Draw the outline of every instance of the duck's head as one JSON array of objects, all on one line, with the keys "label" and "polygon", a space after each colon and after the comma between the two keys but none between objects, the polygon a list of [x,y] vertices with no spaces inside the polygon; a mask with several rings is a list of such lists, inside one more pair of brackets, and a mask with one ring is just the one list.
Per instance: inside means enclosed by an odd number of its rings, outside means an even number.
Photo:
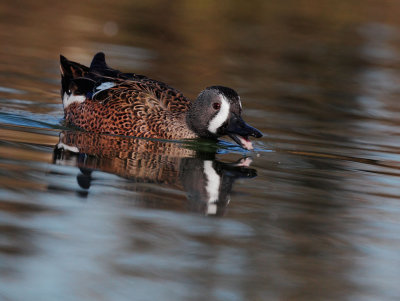
[{"label": "duck's head", "polygon": [[196,100],[192,105],[187,115],[187,122],[192,130],[198,135],[203,138],[217,138],[225,135],[229,136],[244,149],[253,150],[252,144],[248,137],[251,136],[258,138],[262,137],[261,132],[245,123],[241,116],[242,108],[239,96],[233,89],[221,86],[213,86],[207,88],[200,93]]}]

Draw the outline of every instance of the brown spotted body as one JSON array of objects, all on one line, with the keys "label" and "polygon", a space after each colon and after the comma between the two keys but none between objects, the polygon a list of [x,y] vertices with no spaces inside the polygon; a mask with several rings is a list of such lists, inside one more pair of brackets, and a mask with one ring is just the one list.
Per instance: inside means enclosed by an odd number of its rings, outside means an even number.
[{"label": "brown spotted body", "polygon": [[[83,103],[74,102],[65,108],[65,119],[70,123],[87,131],[101,133],[149,138],[172,139],[197,138],[196,134],[187,127],[185,119],[185,114],[191,103],[183,97],[178,103],[170,97],[169,91],[161,91],[158,100],[155,94],[147,85],[143,84],[138,88],[135,81],[126,80],[121,82],[117,87],[108,89],[107,92],[100,95],[102,99],[97,95],[92,99],[86,99]],[[178,95],[173,92],[173,96]]]},{"label": "brown spotted body", "polygon": [[61,55],[61,68],[62,82],[61,95],[63,99],[65,118],[68,123],[90,132],[139,137],[176,140],[180,139],[205,138],[215,139],[224,135],[228,135],[242,147],[249,150],[253,148],[247,136],[262,137],[261,133],[244,122],[241,117],[242,106],[239,97],[235,91],[229,88],[220,86],[212,86],[202,91],[193,103],[180,92],[164,83],[133,73],[123,73],[107,66],[104,53],[97,53],[89,67],[68,60]]}]

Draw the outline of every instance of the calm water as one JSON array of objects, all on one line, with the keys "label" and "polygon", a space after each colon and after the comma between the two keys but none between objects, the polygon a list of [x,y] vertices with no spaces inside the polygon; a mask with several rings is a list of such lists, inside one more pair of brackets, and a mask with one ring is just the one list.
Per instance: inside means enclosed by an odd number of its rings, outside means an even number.
[{"label": "calm water", "polygon": [[[399,300],[400,296],[400,84],[400,3],[396,1],[283,1],[256,1],[246,4],[242,1],[153,1],[77,1],[56,3],[52,1],[1,1],[0,9],[0,300],[347,300]],[[266,135],[255,142],[256,152],[244,152],[227,138],[219,143],[181,143],[95,135],[74,130],[64,124],[59,89],[59,53],[87,65],[96,51],[104,51],[111,66],[129,72],[141,73],[169,83],[193,99],[205,86],[220,84],[235,88],[241,95],[246,120]]]}]

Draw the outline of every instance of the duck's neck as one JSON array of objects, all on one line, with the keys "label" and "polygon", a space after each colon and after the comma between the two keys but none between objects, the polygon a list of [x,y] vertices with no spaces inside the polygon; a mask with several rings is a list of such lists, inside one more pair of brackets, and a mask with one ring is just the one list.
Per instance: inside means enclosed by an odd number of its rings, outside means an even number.
[{"label": "duck's neck", "polygon": [[169,132],[175,137],[171,137],[171,139],[192,139],[200,137],[192,130],[192,129],[189,122],[189,118],[187,117],[188,113],[187,112],[183,114],[182,113],[173,115],[173,119],[171,123],[167,125],[169,129],[168,132]]},{"label": "duck's neck", "polygon": [[188,110],[185,114],[186,123],[188,127],[197,137],[208,138],[209,134],[207,130],[207,123],[205,115],[204,117],[204,112],[200,106],[196,105],[196,103],[192,103]]},{"label": "duck's neck", "polygon": [[185,113],[183,117],[184,120],[186,125],[191,132],[195,133],[195,129],[192,122],[193,109],[193,105],[190,105],[188,110]]}]

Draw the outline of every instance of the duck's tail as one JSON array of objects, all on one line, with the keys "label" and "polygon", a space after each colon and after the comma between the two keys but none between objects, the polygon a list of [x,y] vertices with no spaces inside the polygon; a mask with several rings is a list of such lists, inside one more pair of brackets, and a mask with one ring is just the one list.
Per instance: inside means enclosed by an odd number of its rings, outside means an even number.
[{"label": "duck's tail", "polygon": [[85,100],[86,96],[85,97],[87,87],[86,82],[91,80],[86,80],[85,77],[90,71],[89,67],[83,65],[69,60],[60,54],[61,87],[61,96],[63,103],[64,108],[67,108],[71,103],[76,102],[82,102]]},{"label": "duck's tail", "polygon": [[89,68],[76,62],[70,61],[62,55],[60,55],[60,60],[61,82],[61,97],[63,97],[65,92],[67,92],[70,88],[71,83],[74,79],[78,78],[83,77],[89,72]]}]

